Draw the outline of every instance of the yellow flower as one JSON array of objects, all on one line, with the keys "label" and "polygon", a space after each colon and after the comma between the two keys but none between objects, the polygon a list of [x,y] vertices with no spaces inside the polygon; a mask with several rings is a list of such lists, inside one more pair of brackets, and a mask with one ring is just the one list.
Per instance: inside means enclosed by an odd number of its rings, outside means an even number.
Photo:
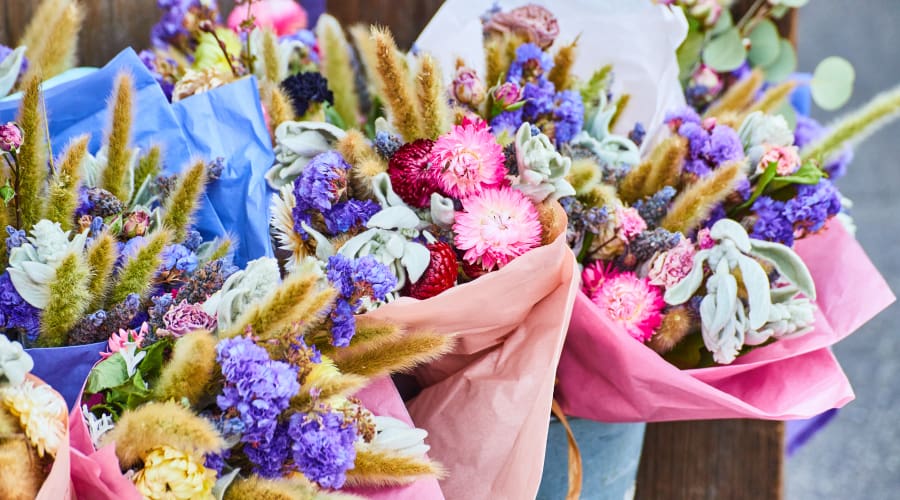
[{"label": "yellow flower", "polygon": [[195,57],[193,69],[197,70],[201,70],[214,67],[222,71],[231,72],[231,67],[223,52],[218,40],[221,40],[224,44],[232,63],[236,64],[242,49],[242,44],[240,39],[236,33],[229,29],[225,28],[217,28],[215,37],[210,33],[202,33],[199,38],[199,42],[195,52]]},{"label": "yellow flower", "polygon": [[65,424],[66,406],[64,400],[47,385],[36,385],[30,380],[26,380],[22,383],[14,386],[6,386],[0,389],[0,400],[12,414],[19,418],[19,422],[39,456],[43,457],[47,453],[55,457],[58,448],[65,435],[66,428]]},{"label": "yellow flower", "polygon": [[216,479],[214,471],[205,468],[203,464],[194,457],[167,446],[160,446],[152,449],[144,460],[144,467],[132,478],[139,492],[146,498],[152,500],[163,499],[168,500],[206,498],[212,498],[212,489]]}]

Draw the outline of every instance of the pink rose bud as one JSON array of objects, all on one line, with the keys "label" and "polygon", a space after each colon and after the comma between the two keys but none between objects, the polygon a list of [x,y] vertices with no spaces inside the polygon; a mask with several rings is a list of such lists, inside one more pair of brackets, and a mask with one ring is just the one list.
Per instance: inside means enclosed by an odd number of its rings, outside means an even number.
[{"label": "pink rose bud", "polygon": [[10,122],[0,126],[0,149],[4,152],[17,152],[21,146],[23,141],[23,133],[16,123]]},{"label": "pink rose bud", "polygon": [[799,155],[797,146],[791,146],[783,147],[777,146],[771,146],[762,157],[757,167],[757,172],[761,173],[765,171],[771,163],[777,163],[776,169],[777,175],[784,176],[791,175],[797,171],[801,165],[801,161]]},{"label": "pink rose bud", "polygon": [[493,89],[493,99],[497,106],[505,110],[522,100],[523,94],[522,88],[513,82],[506,82],[501,85]]},{"label": "pink rose bud", "polygon": [[[253,2],[250,8],[251,16],[255,17],[255,26],[262,28],[272,28],[278,36],[289,35],[306,28],[308,20],[306,11],[295,0],[268,0]],[[239,31],[242,23],[247,17],[247,5],[237,5],[229,15],[227,23],[232,30]]]},{"label": "pink rose bud", "polygon": [[462,66],[457,69],[457,73],[452,83],[451,87],[452,97],[460,103],[472,106],[477,106],[485,99],[486,95],[485,89],[483,84],[473,69]]},{"label": "pink rose bud", "polygon": [[142,210],[129,213],[123,224],[123,231],[128,238],[132,238],[136,236],[143,236],[148,230],[150,223],[150,217],[148,213]]}]

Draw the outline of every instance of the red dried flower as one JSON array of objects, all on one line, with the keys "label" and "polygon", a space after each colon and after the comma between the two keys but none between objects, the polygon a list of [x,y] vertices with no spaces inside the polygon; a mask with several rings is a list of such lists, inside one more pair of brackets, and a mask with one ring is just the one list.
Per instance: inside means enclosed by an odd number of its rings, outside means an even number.
[{"label": "red dried flower", "polygon": [[430,252],[430,262],[424,273],[416,283],[409,284],[409,295],[418,299],[426,299],[437,295],[455,285],[458,269],[456,256],[454,251],[450,245],[444,242],[439,241],[426,245]]},{"label": "red dried flower", "polygon": [[427,139],[419,139],[401,146],[394,154],[389,161],[388,174],[391,180],[393,188],[397,195],[407,203],[418,208],[429,207],[431,195],[436,192],[441,192],[435,171],[430,167],[429,160],[434,141]]}]

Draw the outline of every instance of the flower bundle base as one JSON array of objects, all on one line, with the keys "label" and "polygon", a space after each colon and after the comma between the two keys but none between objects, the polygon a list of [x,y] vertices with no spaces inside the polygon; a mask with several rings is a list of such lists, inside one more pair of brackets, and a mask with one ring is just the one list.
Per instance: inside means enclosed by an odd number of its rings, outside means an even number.
[{"label": "flower bundle base", "polygon": [[[681,370],[633,339],[624,329],[616,325],[581,293],[577,298],[558,374],[559,382],[556,395],[566,414],[608,422],[664,421],[703,419],[745,418],[780,420],[809,418],[829,409],[843,406],[854,398],[849,382],[829,348],[864,324],[894,301],[894,296],[858,243],[838,223],[832,223],[825,231],[797,242],[796,251],[808,266],[817,286],[817,309],[814,330],[807,335],[779,341],[756,349],[740,357],[730,365]],[[596,360],[602,357],[602,366]]]}]

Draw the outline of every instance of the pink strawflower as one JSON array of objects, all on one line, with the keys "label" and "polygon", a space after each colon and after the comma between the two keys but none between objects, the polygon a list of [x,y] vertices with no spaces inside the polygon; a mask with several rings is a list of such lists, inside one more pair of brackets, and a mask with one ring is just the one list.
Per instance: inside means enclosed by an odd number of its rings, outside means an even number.
[{"label": "pink strawflower", "polygon": [[[306,12],[300,4],[293,0],[268,0],[263,2],[254,2],[250,7],[250,15],[255,18],[255,26],[261,28],[272,28],[278,36],[291,35],[307,27],[308,20]],[[247,5],[238,5],[233,9],[228,18],[227,23],[232,30],[237,31],[241,30],[241,23],[247,19]]]},{"label": "pink strawflower", "polygon": [[789,146],[785,147],[775,146],[771,146],[762,157],[757,166],[757,172],[760,173],[764,172],[772,162],[777,163],[776,170],[777,174],[781,176],[786,176],[794,173],[801,167],[801,160],[796,146]]},{"label": "pink strawflower", "polygon": [[618,238],[625,243],[629,243],[634,238],[647,229],[647,225],[639,213],[637,209],[630,207],[626,208],[618,207],[615,212],[616,229]]},{"label": "pink strawflower", "polygon": [[658,255],[652,262],[648,275],[650,284],[662,287],[666,289],[672,287],[681,281],[692,269],[695,252],[694,247],[690,240],[683,238],[677,245],[669,250]]},{"label": "pink strawflower", "polygon": [[502,187],[497,189],[488,189],[463,200],[463,211],[456,213],[453,228],[457,248],[465,251],[463,259],[471,264],[480,263],[481,267],[488,271],[504,266],[516,257],[540,245],[541,241],[542,228],[536,208],[520,191],[507,187]]},{"label": "pink strawflower", "polygon": [[131,329],[128,330],[120,329],[118,333],[113,333],[108,340],[108,351],[99,353],[104,360],[115,353],[123,349],[129,344],[136,344],[139,348],[143,342],[145,337],[149,331],[149,326],[145,321],[139,331]]},{"label": "pink strawflower", "polygon": [[461,199],[479,193],[485,189],[501,185],[504,181],[506,172],[502,147],[497,143],[486,122],[480,119],[474,120],[464,119],[460,125],[454,126],[452,130],[437,139],[431,151],[431,163],[438,169],[439,180],[443,188],[450,196]]},{"label": "pink strawflower", "polygon": [[710,235],[710,231],[709,228],[705,228],[698,231],[697,236],[697,246],[702,250],[709,249],[715,246],[715,242]]},{"label": "pink strawflower", "polygon": [[619,272],[597,261],[586,267],[582,275],[584,280],[583,289],[593,303],[607,313],[612,320],[620,325],[633,337],[644,343],[653,336],[662,319],[662,311],[665,305],[660,289],[650,284],[646,278],[641,279],[633,272]]}]

